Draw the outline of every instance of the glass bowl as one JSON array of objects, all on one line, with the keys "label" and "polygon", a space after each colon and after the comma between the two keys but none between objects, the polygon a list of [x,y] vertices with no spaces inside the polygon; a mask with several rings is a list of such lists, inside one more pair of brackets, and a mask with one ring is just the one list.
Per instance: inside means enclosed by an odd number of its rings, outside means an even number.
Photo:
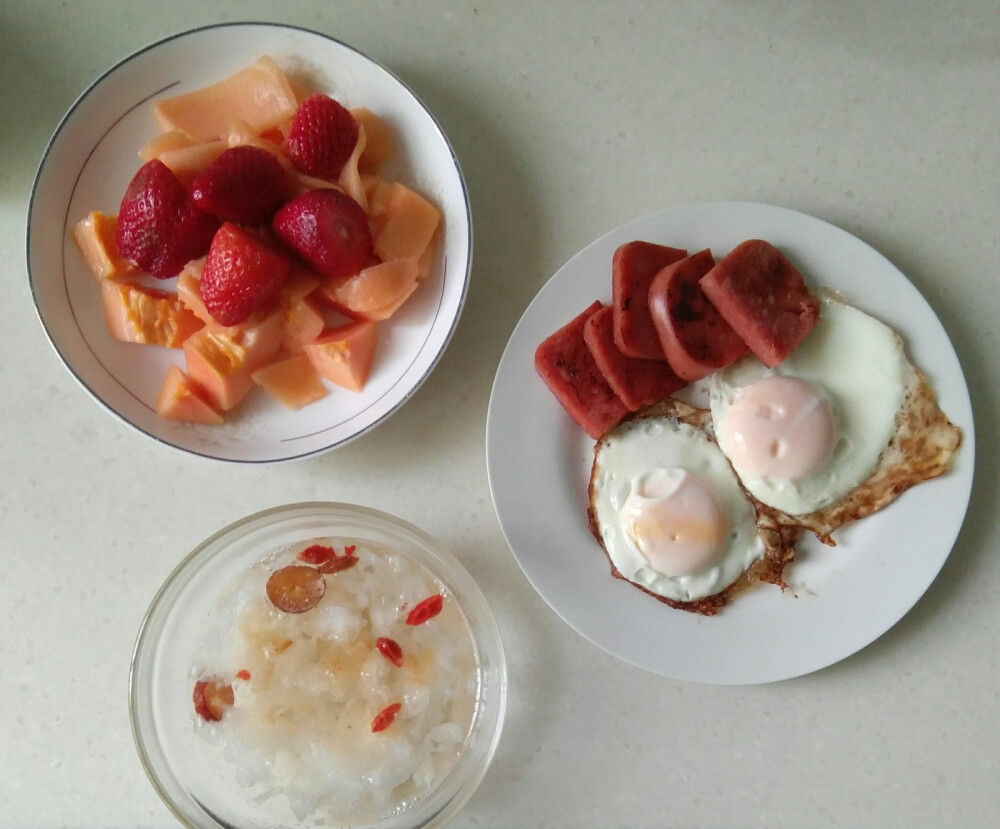
[{"label": "glass bowl", "polygon": [[[191,667],[207,615],[224,592],[255,563],[284,547],[323,537],[361,538],[400,552],[427,568],[457,603],[468,624],[478,667],[478,682],[472,722],[454,767],[432,790],[409,805],[372,825],[385,829],[406,829],[444,825],[459,811],[482,780],[498,744],[505,711],[507,685],[505,660],[498,627],[479,587],[457,559],[425,532],[391,515],[368,508],[336,503],[299,503],[262,511],[233,523],[203,542],[180,563],[156,594],[141,625],[131,663],[130,680],[130,718],[136,746],[145,771],[164,802],[184,825],[198,829],[270,827],[278,826],[273,811],[250,801],[211,764],[194,727]],[[339,825],[292,821],[287,826]]]}]

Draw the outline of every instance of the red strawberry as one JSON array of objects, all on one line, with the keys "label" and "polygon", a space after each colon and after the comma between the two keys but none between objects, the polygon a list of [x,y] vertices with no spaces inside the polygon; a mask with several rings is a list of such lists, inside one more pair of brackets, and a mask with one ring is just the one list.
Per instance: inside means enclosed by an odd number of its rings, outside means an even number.
[{"label": "red strawberry", "polygon": [[260,147],[245,145],[228,148],[193,181],[191,192],[193,201],[203,210],[225,221],[251,225],[259,225],[268,223],[289,194],[285,172],[273,154]]},{"label": "red strawberry", "polygon": [[274,217],[273,226],[279,238],[322,274],[333,277],[353,275],[368,265],[374,255],[372,238],[366,214],[359,204],[342,192],[330,189],[307,191],[285,204]]},{"label": "red strawberry", "polygon": [[288,273],[290,266],[289,260],[252,233],[230,223],[225,223],[218,230],[209,250],[200,284],[200,295],[212,317],[223,325],[230,326],[242,322],[277,293]]},{"label": "red strawberry", "polygon": [[116,238],[118,248],[124,257],[133,261],[143,270],[155,277],[164,278],[175,276],[189,261],[205,254],[219,225],[218,219],[197,208],[186,189],[169,168],[156,158],[141,167],[130,183],[119,208]]},{"label": "red strawberry", "polygon": [[359,128],[351,113],[338,102],[318,92],[299,104],[292,121],[287,142],[287,152],[296,169],[311,176],[335,180],[357,144]]}]

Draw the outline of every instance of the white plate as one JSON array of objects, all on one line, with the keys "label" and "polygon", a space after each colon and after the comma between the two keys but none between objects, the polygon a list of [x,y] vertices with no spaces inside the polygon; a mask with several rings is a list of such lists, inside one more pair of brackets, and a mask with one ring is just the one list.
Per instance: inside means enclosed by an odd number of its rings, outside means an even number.
[{"label": "white plate", "polygon": [[[61,121],[42,158],[32,191],[27,230],[28,268],[36,309],[50,340],[72,374],[100,404],[131,426],[164,443],[199,455],[231,461],[260,462],[287,460],[334,449],[374,427],[399,408],[431,372],[449,342],[465,301],[471,264],[472,232],[466,186],[454,152],[435,117],[399,79],[354,49],[322,34],[282,25],[241,23],[195,29],[153,44],[112,67],[82,94]],[[281,66],[350,107],[366,106],[388,122],[397,140],[397,157],[383,168],[386,175],[414,186],[443,209],[444,240],[430,276],[396,316],[381,326],[371,378],[361,394],[334,388],[326,398],[297,412],[287,411],[261,391],[252,392],[225,426],[213,427],[176,423],[159,418],[154,410],[157,391],[168,366],[183,363],[179,351],[117,343],[106,332],[98,287],[86,269],[71,237],[72,226],[94,209],[115,214],[128,183],[141,163],[136,151],[157,132],[151,102],[217,82],[253,62],[264,53],[274,58]]]},{"label": "white plate", "polygon": [[[496,374],[487,418],[487,463],[491,490],[500,525],[518,562],[537,591],[564,620],[592,642],[631,664],[673,678],[716,684],[762,683],[806,674],[837,662],[867,645],[895,624],[926,590],[946,560],[960,529],[970,496],[974,462],[974,437],[970,400],[959,362],[943,327],[919,292],[891,263],[859,239],[821,220],[785,209],[758,204],[718,203],[675,208],[630,222],[589,245],[560,269],[537,294],[512,334]],[[785,572],[793,589],[784,593],[768,584],[742,595],[715,617],[707,618],[671,609],[610,574],[608,561],[586,526],[586,493],[594,443],[568,417],[533,370],[536,345],[597,299],[610,302],[612,254],[620,244],[637,239],[695,250],[710,247],[718,257],[748,238],[764,238],[781,248],[797,265],[810,283],[838,288],[848,301],[888,323],[905,337],[911,358],[927,373],[945,413],[963,430],[965,440],[950,474],[912,489],[884,511],[836,533],[837,548],[825,548],[810,536],[800,543],[797,559]]]}]

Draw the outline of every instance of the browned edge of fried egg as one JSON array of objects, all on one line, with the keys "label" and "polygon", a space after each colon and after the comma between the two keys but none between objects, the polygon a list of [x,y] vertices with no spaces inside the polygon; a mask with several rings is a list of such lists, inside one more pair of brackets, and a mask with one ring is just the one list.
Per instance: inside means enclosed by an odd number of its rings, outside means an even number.
[{"label": "browned edge of fried egg", "polygon": [[[611,429],[595,444],[594,457],[588,488],[588,527],[609,560],[612,577],[625,581],[664,604],[673,608],[706,616],[713,616],[732,601],[735,597],[749,588],[762,582],[773,584],[783,589],[788,587],[783,578],[783,570],[794,559],[796,543],[802,531],[800,525],[784,525],[774,510],[758,501],[739,484],[757,514],[756,522],[765,546],[764,555],[743,572],[734,582],[718,593],[689,602],[676,601],[653,592],[644,586],[624,577],[613,563],[601,537],[594,507],[594,484],[597,455]],[[642,409],[626,418],[620,425],[638,420],[666,417],[685,423],[703,432],[712,443],[716,443],[710,410],[694,407],[675,398],[670,397]],[[739,477],[734,472],[734,476],[739,483]]]},{"label": "browned edge of fried egg", "polygon": [[[903,404],[896,416],[895,430],[871,474],[840,500],[819,510],[803,515],[791,515],[770,507],[765,507],[776,526],[797,528],[814,533],[821,542],[830,546],[837,546],[831,535],[839,528],[884,509],[909,488],[945,474],[962,444],[963,436],[961,429],[953,424],[939,407],[935,394],[923,372],[906,357],[910,371],[906,379],[906,393]],[[902,339],[896,334],[901,353],[906,354]]]}]

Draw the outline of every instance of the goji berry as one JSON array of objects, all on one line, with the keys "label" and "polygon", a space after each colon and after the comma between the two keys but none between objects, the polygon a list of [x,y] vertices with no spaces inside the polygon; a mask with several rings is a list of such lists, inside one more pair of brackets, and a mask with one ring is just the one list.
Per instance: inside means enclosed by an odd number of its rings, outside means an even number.
[{"label": "goji berry", "polygon": [[297,558],[309,564],[316,565],[322,564],[330,559],[335,557],[336,554],[333,548],[325,545],[315,544],[303,550],[298,554]]},{"label": "goji berry", "polygon": [[373,734],[384,730],[391,725],[402,706],[401,703],[393,703],[381,710],[373,719],[371,725],[371,730]]},{"label": "goji berry", "polygon": [[436,594],[421,601],[411,610],[406,619],[406,624],[410,626],[416,626],[424,623],[435,617],[441,612],[443,605],[443,595]]},{"label": "goji berry", "polygon": [[337,573],[355,566],[359,560],[356,556],[347,555],[333,558],[319,565],[318,569],[320,573],[329,574]]},{"label": "goji berry", "polygon": [[380,654],[389,662],[397,667],[401,667],[403,662],[403,652],[401,647],[395,640],[385,637],[379,637],[376,642],[376,647]]},{"label": "goji berry", "polygon": [[220,721],[225,711],[234,704],[234,696],[232,687],[228,684],[217,682],[213,680],[203,680],[195,683],[192,696],[196,713],[206,721],[213,722]]}]

